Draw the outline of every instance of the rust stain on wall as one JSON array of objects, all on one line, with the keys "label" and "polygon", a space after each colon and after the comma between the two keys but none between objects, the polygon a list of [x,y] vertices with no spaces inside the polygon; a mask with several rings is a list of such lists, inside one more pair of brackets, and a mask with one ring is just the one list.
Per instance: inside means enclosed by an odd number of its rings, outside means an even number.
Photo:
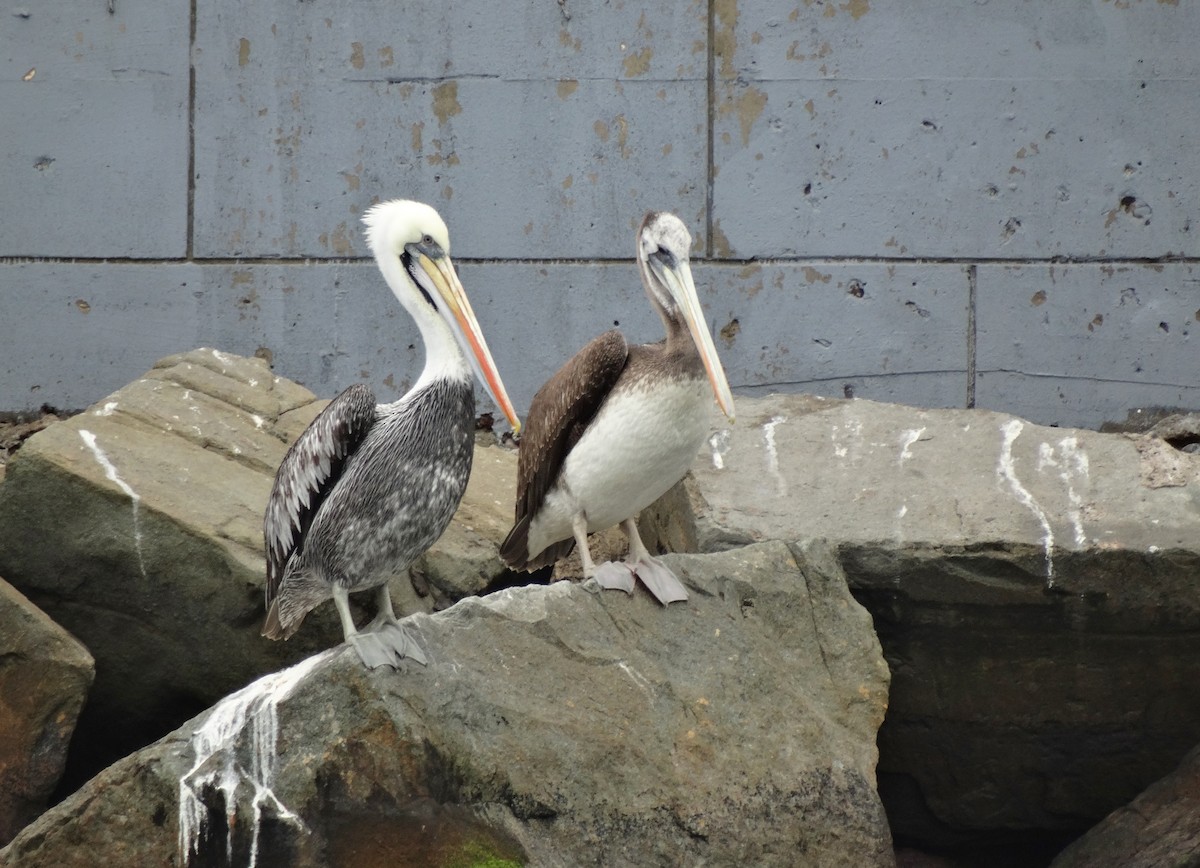
[{"label": "rust stain on wall", "polygon": [[841,4],[840,9],[849,13],[855,21],[867,14],[870,10],[869,0],[849,0],[849,2]]},{"label": "rust stain on wall", "polygon": [[754,123],[759,119],[768,100],[767,95],[753,87],[749,87],[734,101],[735,109],[740,125],[743,147],[749,144],[750,133]]},{"label": "rust stain on wall", "polygon": [[623,159],[627,159],[631,154],[631,150],[627,147],[628,137],[628,122],[624,115],[620,114],[613,120],[617,126],[617,144],[620,154]]},{"label": "rust stain on wall", "polygon": [[596,134],[602,142],[607,142],[609,138],[609,127],[607,123],[602,120],[597,120],[593,127]]},{"label": "rust stain on wall", "polygon": [[803,270],[806,281],[810,284],[819,282],[828,284],[832,278],[832,274],[823,274],[816,269],[810,266],[804,266]]},{"label": "rust stain on wall", "polygon": [[450,117],[460,114],[462,109],[457,97],[458,81],[447,81],[433,88],[432,92],[433,100],[433,109],[440,125],[445,124]]},{"label": "rust stain on wall", "polygon": [[761,263],[753,262],[743,267],[739,273],[739,279],[745,282],[741,290],[746,294],[748,298],[754,298],[763,288],[763,282],[761,274],[762,268]]},{"label": "rust stain on wall", "polygon": [[84,314],[90,313],[90,303],[83,299],[77,299],[74,304],[80,312]]},{"label": "rust stain on wall", "polygon": [[361,42],[354,42],[350,45],[352,49],[350,62],[353,67],[358,70],[363,69],[365,64],[363,46]]},{"label": "rust stain on wall", "polygon": [[1046,302],[1047,298],[1047,294],[1044,290],[1036,291],[1031,298],[1031,304],[1036,307],[1040,306]]},{"label": "rust stain on wall", "polygon": [[719,219],[714,219],[712,229],[712,242],[714,254],[720,258],[729,258],[732,252],[730,244],[727,237],[723,232],[721,228]]},{"label": "rust stain on wall", "polygon": [[556,89],[559,99],[565,99],[572,95],[578,88],[578,80],[570,79],[558,81]]},{"label": "rust stain on wall", "polygon": [[787,59],[800,62],[808,60],[814,60],[823,59],[832,53],[832,48],[830,42],[826,41],[821,43],[815,53],[809,54],[804,54],[799,51],[800,43],[798,39],[790,44],[786,54]]},{"label": "rust stain on wall", "polygon": [[571,48],[577,52],[581,50],[581,40],[578,38],[573,38],[567,29],[563,28],[560,32],[559,39],[561,45]]},{"label": "rust stain on wall", "polygon": [[422,144],[424,123],[423,121],[413,123],[411,129],[411,145],[414,152],[419,153],[422,151],[423,143]]},{"label": "rust stain on wall", "polygon": [[352,251],[352,243],[348,235],[347,224],[342,221],[331,235],[327,233],[321,233],[318,239],[321,245],[331,249],[336,255],[350,255]]},{"label": "rust stain on wall", "polygon": [[719,73],[723,78],[733,78],[735,74],[734,59],[737,45],[736,28],[738,17],[738,9],[737,0],[714,0],[713,5],[716,26],[713,35],[713,52],[720,61]]},{"label": "rust stain on wall", "polygon": [[239,40],[238,59],[238,63],[239,67],[244,67],[249,63],[251,45],[250,41],[244,37]]},{"label": "rust stain on wall", "polygon": [[653,54],[653,50],[649,47],[645,47],[640,51],[629,55],[624,58],[623,65],[625,75],[631,78],[643,75],[648,72]]},{"label": "rust stain on wall", "polygon": [[382,67],[391,67],[394,63],[394,54],[392,46],[386,46],[379,49],[380,65]]}]

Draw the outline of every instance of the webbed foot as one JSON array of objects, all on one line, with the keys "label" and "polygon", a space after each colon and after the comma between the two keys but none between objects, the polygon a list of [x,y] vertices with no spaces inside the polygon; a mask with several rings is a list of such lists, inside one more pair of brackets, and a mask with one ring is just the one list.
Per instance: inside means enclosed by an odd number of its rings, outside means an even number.
[{"label": "webbed foot", "polygon": [[392,621],[383,624],[377,632],[399,658],[410,659],[424,666],[428,663],[426,656],[423,650],[403,626],[400,622]]},{"label": "webbed foot", "polygon": [[420,647],[398,622],[393,621],[375,625],[366,631],[358,632],[346,637],[348,643],[355,648],[364,664],[371,669],[388,666],[396,669],[402,660],[410,659],[423,665],[427,665],[427,658]]},{"label": "webbed foot", "polygon": [[632,571],[655,597],[665,606],[673,602],[680,602],[688,600],[688,593],[676,575],[657,558],[645,557],[632,565]]},{"label": "webbed foot", "polygon": [[625,563],[609,561],[602,564],[597,567],[592,577],[600,587],[607,589],[623,590],[630,594],[635,590],[634,571]]}]

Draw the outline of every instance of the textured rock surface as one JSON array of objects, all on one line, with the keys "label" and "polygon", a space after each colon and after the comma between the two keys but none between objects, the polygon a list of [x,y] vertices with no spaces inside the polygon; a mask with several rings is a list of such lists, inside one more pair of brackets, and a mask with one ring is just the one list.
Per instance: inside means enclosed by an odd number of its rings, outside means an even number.
[{"label": "textured rock surface", "polygon": [[40,813],[62,773],[71,736],[95,673],[93,659],[80,643],[54,623],[8,583],[0,579],[0,781],[0,846],[10,840],[16,832]]},{"label": "textured rock surface", "polygon": [[[274,472],[288,445],[322,407],[306,389],[272,374],[264,362],[206,349],[164,359],[153,370],[93,407],[30,438],[12,460],[0,493],[0,573],[88,646],[98,663],[98,677],[77,733],[78,757],[95,756],[101,763],[79,770],[82,777],[157,737],[254,678],[341,641],[341,631],[331,605],[315,611],[292,641],[277,644],[261,638],[263,570],[261,520]],[[478,590],[504,571],[494,552],[512,505],[497,503],[499,490],[511,490],[516,456],[500,449],[477,449],[478,469],[463,505],[465,516],[431,551],[424,571],[433,593],[418,597],[406,575],[392,582],[398,612],[432,608]]]},{"label": "textured rock surface", "polygon": [[1188,754],[1176,770],[1147,789],[1128,805],[1118,809],[1059,855],[1052,864],[1054,868],[1105,868],[1116,865],[1126,868],[1180,868],[1200,864],[1200,747]]},{"label": "textured rock surface", "polygon": [[893,675],[889,715],[880,733],[880,787],[898,838],[941,844],[996,830],[1083,830],[1174,767],[1200,734],[1200,552],[1200,460],[1156,438],[1039,427],[1010,416],[982,411],[931,411],[867,402],[779,396],[738,401],[738,425],[715,436],[713,452],[695,463],[692,480],[672,494],[674,513],[642,516],[647,538],[670,536],[674,544],[712,551],[755,540],[826,538],[834,543],[855,596],[871,611]]},{"label": "textured rock surface", "polygon": [[830,549],[770,543],[721,554],[671,556],[669,561],[693,591],[689,603],[663,608],[645,594],[592,593],[574,582],[515,589],[464,601],[436,615],[417,614],[408,622],[430,657],[430,665],[399,672],[365,670],[350,651],[336,649],[263,681],[105,772],[37,822],[0,854],[13,867],[168,863],[194,840],[196,853],[224,857],[230,827],[235,863],[244,864],[256,846],[259,864],[450,864],[464,852],[548,866],[722,864],[856,866],[892,864],[890,838],[874,788],[875,732],[886,707],[888,673],[865,611],[852,599]]}]

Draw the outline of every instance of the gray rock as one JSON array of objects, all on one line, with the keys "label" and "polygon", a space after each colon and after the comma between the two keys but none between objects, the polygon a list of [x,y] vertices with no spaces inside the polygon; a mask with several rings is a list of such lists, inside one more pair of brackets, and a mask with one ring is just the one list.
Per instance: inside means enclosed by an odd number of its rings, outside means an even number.
[{"label": "gray rock", "polygon": [[[149,373],[83,413],[31,436],[11,461],[0,494],[0,573],[86,644],[98,662],[98,679],[80,722],[73,758],[95,756],[99,763],[79,769],[80,778],[152,740],[249,681],[340,642],[342,633],[332,606],[317,609],[294,639],[282,644],[261,639],[263,566],[261,521],[274,472],[287,447],[324,405],[304,388],[272,374],[264,362],[204,349],[161,360]],[[497,504],[499,490],[511,490],[516,455],[506,450],[481,448],[460,519],[430,552],[424,569],[435,593],[419,596],[407,575],[391,582],[398,611],[428,610],[476,592],[504,571],[495,551],[502,534],[497,528],[511,518],[511,503]]]},{"label": "gray rock", "polygon": [[1052,863],[1052,868],[1105,868],[1116,865],[1126,868],[1186,868],[1200,864],[1200,746],[1189,753],[1176,770],[1150,787],[1129,804],[1115,811],[1094,828],[1059,854]]},{"label": "gray rock", "polygon": [[405,671],[365,670],[351,651],[335,649],[251,686],[152,746],[116,764],[28,829],[0,854],[13,867],[170,863],[182,848],[220,862],[231,846],[235,864],[246,864],[255,850],[258,864],[460,864],[509,859],[536,865],[781,865],[864,866],[893,864],[888,828],[874,788],[875,734],[886,707],[888,674],[866,612],[851,598],[830,549],[769,543],[723,554],[669,556],[669,562],[693,592],[689,603],[663,608],[645,593],[590,592],[574,582],[506,590],[407,621],[431,662]]},{"label": "gray rock", "polygon": [[0,846],[9,841],[18,831],[42,811],[62,773],[71,736],[95,673],[94,662],[86,649],[9,584],[0,579],[0,734]]},{"label": "gray rock", "polygon": [[671,509],[642,515],[648,546],[670,537],[672,545],[710,552],[756,540],[827,539],[835,546],[856,598],[870,610],[893,673],[891,706],[880,736],[880,786],[896,834],[931,844],[950,844],[981,831],[1083,830],[1174,767],[1200,733],[1200,706],[1194,686],[1200,679],[1200,457],[1179,452],[1157,437],[1038,427],[1010,416],[986,411],[924,410],[869,402],[776,396],[738,401],[738,424],[714,435],[713,450],[696,462],[691,479],[672,495]]}]

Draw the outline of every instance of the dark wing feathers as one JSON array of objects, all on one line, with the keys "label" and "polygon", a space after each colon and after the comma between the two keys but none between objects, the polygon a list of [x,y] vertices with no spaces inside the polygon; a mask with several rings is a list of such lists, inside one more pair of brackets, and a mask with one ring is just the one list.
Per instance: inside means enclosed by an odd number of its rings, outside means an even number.
[{"label": "dark wing feathers", "polygon": [[625,368],[629,352],[628,344],[620,331],[614,329],[604,333],[590,342],[556,372],[537,392],[529,409],[519,451],[515,523],[500,550],[501,557],[516,569],[532,568],[533,562],[527,551],[528,526],[558,478],[567,456],[584,431]]},{"label": "dark wing feathers", "polygon": [[269,609],[278,591],[288,559],[301,544],[319,508],[340,477],[343,464],[357,449],[376,420],[376,403],[371,391],[366,385],[358,384],[345,389],[315,418],[285,454],[277,472],[264,516],[264,533],[267,565],[266,604]]}]

